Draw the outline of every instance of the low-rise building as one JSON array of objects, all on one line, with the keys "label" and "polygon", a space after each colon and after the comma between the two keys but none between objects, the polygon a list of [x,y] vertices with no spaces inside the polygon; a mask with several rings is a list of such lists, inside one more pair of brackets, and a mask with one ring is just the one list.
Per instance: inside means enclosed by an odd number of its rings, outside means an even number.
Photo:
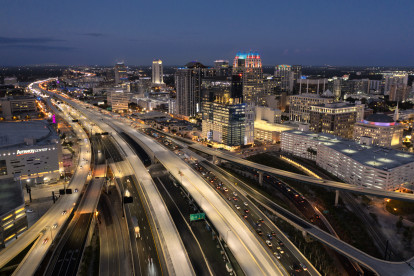
[{"label": "low-rise building", "polygon": [[360,142],[362,137],[370,137],[373,145],[381,146],[390,148],[393,147],[397,148],[402,146],[402,140],[404,127],[400,123],[396,122],[390,116],[380,113],[369,115],[366,119],[359,122],[355,123],[354,130],[354,139]]},{"label": "low-rise building", "polygon": [[309,123],[310,119],[310,107],[312,106],[324,104],[328,103],[332,103],[334,100],[334,96],[328,89],[323,95],[313,94],[309,94],[293,95],[288,98],[290,103],[289,108],[289,117],[291,121],[302,122]]},{"label": "low-rise building", "polygon": [[285,153],[307,159],[315,160],[317,165],[343,180],[344,182],[364,187],[388,190],[394,190],[399,188],[404,185],[412,185],[414,182],[414,155],[409,153],[404,152],[391,149],[386,149],[379,147],[360,144],[350,140],[344,140],[329,134],[317,134],[307,131],[291,130],[282,133],[281,144],[281,150]]},{"label": "low-rise building", "polygon": [[36,104],[35,97],[31,96],[22,96],[20,97],[10,97],[0,98],[0,116],[7,120],[12,119],[14,116],[19,117],[31,114],[36,112]]}]

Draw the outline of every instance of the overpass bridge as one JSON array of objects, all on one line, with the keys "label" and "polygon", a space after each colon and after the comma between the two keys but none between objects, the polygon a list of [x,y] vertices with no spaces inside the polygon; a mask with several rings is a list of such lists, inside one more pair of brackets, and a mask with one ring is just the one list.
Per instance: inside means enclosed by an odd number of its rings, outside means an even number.
[{"label": "overpass bridge", "polygon": [[321,186],[326,188],[330,188],[336,190],[342,190],[355,193],[399,200],[414,202],[414,194],[402,193],[377,189],[373,189],[352,185],[346,183],[322,179],[290,172],[274,168],[264,165],[249,161],[225,152],[203,146],[203,145],[192,143],[188,147],[209,155],[213,156],[213,160],[221,159],[255,169],[259,172],[259,177],[262,177],[262,173],[264,172],[281,177],[298,181],[305,184]]}]

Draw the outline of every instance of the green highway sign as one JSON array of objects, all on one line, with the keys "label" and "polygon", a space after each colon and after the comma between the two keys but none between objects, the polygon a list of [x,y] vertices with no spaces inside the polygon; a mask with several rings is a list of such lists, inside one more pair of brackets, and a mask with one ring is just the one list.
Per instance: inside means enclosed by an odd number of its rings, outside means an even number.
[{"label": "green highway sign", "polygon": [[193,221],[205,219],[205,213],[198,213],[194,214],[190,214],[190,221]]}]

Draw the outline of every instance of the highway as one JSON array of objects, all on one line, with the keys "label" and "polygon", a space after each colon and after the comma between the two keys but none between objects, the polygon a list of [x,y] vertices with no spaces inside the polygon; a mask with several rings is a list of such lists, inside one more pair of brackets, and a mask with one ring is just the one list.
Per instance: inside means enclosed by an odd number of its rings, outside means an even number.
[{"label": "highway", "polygon": [[174,275],[193,275],[195,274],[187,254],[177,230],[160,195],[157,190],[153,181],[147,170],[139,158],[117,132],[118,128],[113,129],[114,125],[106,118],[103,120],[102,114],[83,107],[79,104],[72,100],[59,96],[61,100],[67,102],[73,107],[82,112],[88,119],[96,124],[103,130],[111,133],[115,140],[126,154],[126,159],[130,165],[134,175],[139,176],[139,182],[143,189],[146,198],[145,203],[150,205],[152,225],[156,226],[152,229],[153,233],[160,241],[163,246],[161,248],[167,264],[168,274]]},{"label": "highway", "polygon": [[[0,251],[0,266],[1,268],[25,248],[34,240],[40,236],[41,241],[35,245],[25,259],[16,270],[16,275],[31,275],[42,260],[52,242],[52,235],[56,236],[67,219],[73,205],[78,199],[79,193],[64,195],[32,226],[17,239],[6,248]],[[77,168],[67,188],[82,190],[87,179],[90,168],[91,150],[89,140],[83,140],[79,143],[80,149],[79,160],[84,160],[82,168]],[[71,125],[76,135],[80,138],[86,138],[86,134],[78,124],[72,122],[66,114],[61,115]],[[63,210],[68,210],[66,215],[61,214]],[[44,245],[43,242],[46,238],[49,240]],[[56,222],[58,226],[55,228],[52,227]]]},{"label": "highway", "polygon": [[[100,126],[106,124],[110,125],[118,131],[127,133],[140,140],[153,150],[153,152],[159,161],[179,180],[178,169],[184,174],[183,180],[183,184],[206,213],[222,236],[226,237],[226,241],[228,245],[241,265],[246,274],[251,275],[285,275],[286,273],[282,272],[283,268],[254,236],[254,235],[234,212],[200,176],[195,173],[192,169],[173,153],[167,150],[153,140],[134,130],[131,130],[129,126],[117,120],[108,121],[109,117],[95,111],[81,107],[80,104],[70,101],[70,104],[80,111],[93,122],[109,132],[114,131],[107,127]],[[132,152],[128,153],[128,146],[122,146],[122,140],[113,133],[117,142],[121,144],[122,148],[126,151],[131,164],[142,163],[138,162],[137,157]],[[141,181],[143,184],[148,183],[148,188],[152,189],[157,193],[151,179],[146,180],[145,167],[141,171]],[[161,201],[157,206],[165,206]],[[147,198],[153,198],[150,194]]]},{"label": "highway", "polygon": [[216,149],[209,148],[199,144],[193,143],[189,147],[204,153],[232,162],[239,164],[278,176],[302,182],[302,183],[321,186],[337,190],[342,190],[360,194],[370,195],[385,198],[396,199],[394,200],[414,201],[414,194],[402,193],[377,189],[373,189],[365,188],[340,182],[315,178],[310,176],[302,175],[274,168],[249,161]]}]

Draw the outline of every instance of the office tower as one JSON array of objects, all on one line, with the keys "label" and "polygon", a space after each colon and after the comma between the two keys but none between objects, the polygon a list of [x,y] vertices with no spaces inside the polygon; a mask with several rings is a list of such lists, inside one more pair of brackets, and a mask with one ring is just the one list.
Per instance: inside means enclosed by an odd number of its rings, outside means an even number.
[{"label": "office tower", "polygon": [[334,96],[328,89],[323,95],[311,94],[291,95],[290,98],[289,116],[291,121],[304,122],[309,123],[310,119],[310,110],[311,106],[323,104],[328,103],[332,103],[334,100]]},{"label": "office tower", "polygon": [[233,74],[238,74],[242,77],[243,81],[243,98],[245,103],[252,104],[258,103],[262,93],[263,87],[263,77],[262,64],[260,55],[256,52],[251,51],[247,53],[243,52],[238,52],[234,59],[233,66]]},{"label": "office tower", "polygon": [[197,114],[201,112],[201,84],[204,73],[203,69],[205,66],[198,62],[190,62],[183,68],[178,68],[176,71],[175,76],[176,96],[177,114],[188,117],[196,116]]},{"label": "office tower", "polygon": [[164,84],[163,83],[163,68],[162,61],[160,60],[154,60],[152,63],[152,83],[156,85]]},{"label": "office tower", "polygon": [[116,64],[114,68],[115,78],[115,84],[120,84],[128,80],[127,69],[127,68],[123,62],[120,62]]},{"label": "office tower", "polygon": [[362,143],[370,145],[376,145],[384,147],[399,147],[402,145],[402,141],[403,131],[404,127],[399,123],[396,122],[389,116],[381,113],[377,113],[369,116],[364,120],[356,123],[354,127],[354,139]]},{"label": "office tower", "polygon": [[407,86],[408,84],[408,74],[405,72],[385,72],[384,74],[383,72],[384,88],[384,93],[385,95],[389,95],[392,86],[399,85],[403,85]]},{"label": "office tower", "polygon": [[354,134],[354,126],[356,122],[362,120],[364,111],[364,104],[351,104],[343,102],[337,103],[330,103],[312,106],[310,108],[310,130],[317,133],[326,133],[348,139],[352,139]]},{"label": "office tower", "polygon": [[302,66],[298,65],[276,65],[274,74],[280,81],[280,86],[281,92],[287,92],[288,94],[292,94],[294,89],[295,83],[296,85],[298,78],[299,80],[301,76]]},{"label": "office tower", "polygon": [[203,80],[203,96],[202,121],[202,136],[209,141],[220,144],[229,150],[239,146],[253,143],[253,131],[254,121],[253,114],[248,105],[242,102],[242,78],[236,74],[231,81],[227,79],[209,79]]},{"label": "office tower", "polygon": [[406,101],[409,95],[409,88],[408,86],[401,83],[397,83],[390,86],[389,95],[389,100],[392,101]]}]

